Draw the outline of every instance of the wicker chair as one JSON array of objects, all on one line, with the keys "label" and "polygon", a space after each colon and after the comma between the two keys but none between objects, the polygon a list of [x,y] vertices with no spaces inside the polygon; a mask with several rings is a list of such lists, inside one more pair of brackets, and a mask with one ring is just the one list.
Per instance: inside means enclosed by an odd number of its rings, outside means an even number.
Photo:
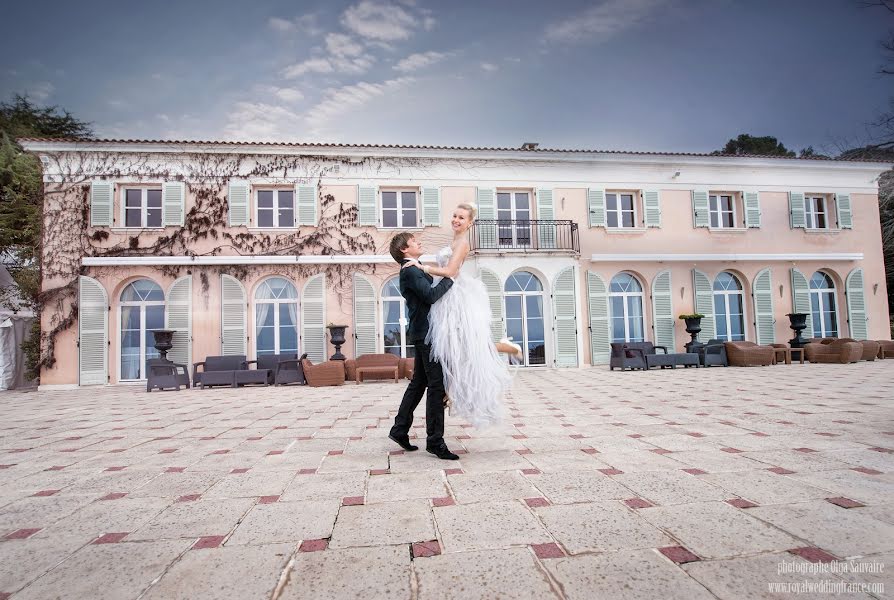
[{"label": "wicker chair", "polygon": [[[400,377],[410,380],[413,378],[415,361],[415,358],[400,358]],[[894,357],[894,350],[892,350],[891,356]]]},{"label": "wicker chair", "polygon": [[871,340],[858,340],[851,338],[838,338],[829,337],[825,338],[815,338],[810,342],[817,342],[826,345],[832,344],[834,342],[854,342],[860,344],[862,349],[860,360],[873,361],[880,357],[880,342]]},{"label": "wicker chair", "polygon": [[329,361],[315,365],[307,358],[307,354],[303,354],[301,358],[301,366],[308,385],[312,387],[334,386],[343,385],[345,381],[345,369],[342,361]]},{"label": "wicker chair", "polygon": [[883,359],[890,359],[894,358],[894,341],[888,340],[878,340],[879,346],[878,358]]},{"label": "wicker chair", "polygon": [[[401,358],[391,353],[386,353],[382,354],[366,354],[354,359],[349,359],[345,361],[345,379],[348,381],[356,381],[357,377],[357,369],[361,367],[396,367],[400,376],[402,372]],[[392,375],[388,373],[365,373],[364,380],[393,379]]]},{"label": "wicker chair", "polygon": [[828,343],[808,343],[805,347],[805,355],[807,360],[812,363],[837,363],[844,364],[858,362],[861,358],[863,354],[863,346],[858,342],[845,339],[835,339]]},{"label": "wicker chair", "polygon": [[734,366],[768,366],[774,364],[775,360],[775,349],[770,346],[758,345],[752,342],[744,341],[726,341],[724,345],[726,352],[729,365]]}]

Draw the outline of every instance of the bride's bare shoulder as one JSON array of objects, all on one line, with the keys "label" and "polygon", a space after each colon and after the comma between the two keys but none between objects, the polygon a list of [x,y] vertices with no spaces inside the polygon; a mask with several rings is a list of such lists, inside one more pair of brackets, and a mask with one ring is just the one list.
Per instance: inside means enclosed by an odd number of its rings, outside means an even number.
[{"label": "bride's bare shoulder", "polygon": [[463,237],[452,242],[451,247],[454,252],[456,252],[462,249],[468,252],[470,248],[470,244],[467,238]]}]

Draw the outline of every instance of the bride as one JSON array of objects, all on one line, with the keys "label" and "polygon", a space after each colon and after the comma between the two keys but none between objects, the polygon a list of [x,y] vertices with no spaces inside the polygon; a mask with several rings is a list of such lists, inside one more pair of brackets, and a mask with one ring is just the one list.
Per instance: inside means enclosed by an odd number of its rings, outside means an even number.
[{"label": "bride", "polygon": [[488,294],[480,279],[460,276],[460,270],[470,249],[467,233],[475,218],[477,210],[473,204],[462,203],[453,212],[451,224],[454,234],[452,243],[437,253],[438,266],[422,265],[414,259],[403,266],[415,265],[436,278],[433,286],[444,276],[454,279],[452,290],[431,306],[429,333],[425,341],[431,345],[431,358],[442,365],[445,385],[451,408],[450,415],[462,417],[476,427],[491,425],[500,421],[504,415],[502,398],[511,385],[511,377],[506,363],[498,353],[507,353],[517,362],[522,356],[522,348],[505,338],[494,345],[490,339],[491,316]]}]

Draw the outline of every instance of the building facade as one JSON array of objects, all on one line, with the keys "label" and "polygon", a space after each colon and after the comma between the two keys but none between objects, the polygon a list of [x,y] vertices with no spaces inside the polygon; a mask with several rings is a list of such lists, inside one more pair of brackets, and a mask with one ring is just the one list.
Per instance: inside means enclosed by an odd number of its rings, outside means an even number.
[{"label": "building facade", "polygon": [[388,240],[399,230],[416,232],[431,255],[451,240],[450,215],[459,202],[476,202],[480,215],[469,235],[473,249],[461,276],[481,278],[489,291],[493,337],[510,336],[525,348],[525,367],[580,367],[607,363],[611,341],[651,341],[678,350],[689,340],[678,314],[704,313],[702,338],[781,343],[792,337],[787,312],[810,313],[806,335],[890,339],[877,191],[877,177],[891,166],[884,163],[812,159],[556,150],[144,141],[68,141],[28,139],[19,142],[42,160],[46,189],[44,235],[44,361],[42,387],[141,382],[145,377],[145,361],[154,355],[152,329],[175,329],[173,360],[190,364],[211,355],[305,352],[316,362],[331,354],[326,325],[348,324],[349,339],[342,351],[350,357],[373,352],[413,353],[406,341],[404,307],[396,282],[398,267],[387,253]]}]

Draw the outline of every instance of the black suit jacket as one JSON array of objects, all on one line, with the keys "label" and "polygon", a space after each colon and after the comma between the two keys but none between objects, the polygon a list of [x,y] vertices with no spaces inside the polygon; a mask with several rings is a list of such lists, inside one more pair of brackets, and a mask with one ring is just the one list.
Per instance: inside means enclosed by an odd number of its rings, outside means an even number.
[{"label": "black suit jacket", "polygon": [[409,324],[407,332],[408,340],[411,343],[424,340],[428,332],[429,324],[428,318],[431,305],[441,298],[452,286],[454,282],[449,278],[442,279],[436,286],[432,286],[433,278],[417,267],[400,268],[399,285],[402,296],[405,298],[409,315]]}]

